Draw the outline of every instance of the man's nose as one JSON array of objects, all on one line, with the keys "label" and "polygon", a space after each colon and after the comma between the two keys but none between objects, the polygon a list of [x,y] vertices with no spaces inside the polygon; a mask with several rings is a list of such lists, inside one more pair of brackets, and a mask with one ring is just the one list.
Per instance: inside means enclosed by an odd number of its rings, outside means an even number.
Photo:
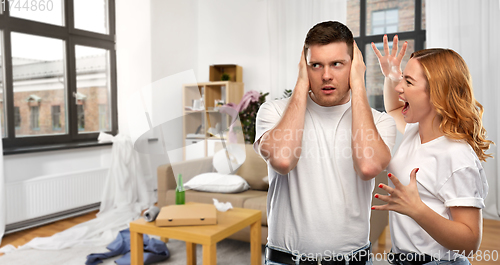
[{"label": "man's nose", "polygon": [[326,68],[325,69],[322,76],[323,80],[332,80],[333,78],[333,74],[330,69]]}]

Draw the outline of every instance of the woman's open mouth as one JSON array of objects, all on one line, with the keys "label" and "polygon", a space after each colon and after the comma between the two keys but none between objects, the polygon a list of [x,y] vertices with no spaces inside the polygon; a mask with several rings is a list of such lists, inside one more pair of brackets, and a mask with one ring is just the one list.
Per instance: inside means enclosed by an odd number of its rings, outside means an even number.
[{"label": "woman's open mouth", "polygon": [[408,102],[405,101],[405,104],[402,110],[402,114],[405,115],[406,115],[407,111],[408,113],[409,107],[410,107]]}]

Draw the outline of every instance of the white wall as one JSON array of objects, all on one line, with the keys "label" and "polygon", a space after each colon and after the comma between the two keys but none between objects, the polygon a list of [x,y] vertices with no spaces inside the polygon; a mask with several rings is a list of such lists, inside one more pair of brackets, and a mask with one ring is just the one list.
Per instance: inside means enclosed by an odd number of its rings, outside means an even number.
[{"label": "white wall", "polygon": [[183,71],[193,69],[196,75],[198,54],[197,51],[198,39],[197,18],[197,0],[185,0],[181,1],[173,0],[151,0],[151,46],[152,60],[151,64],[152,74],[152,80],[155,81]]},{"label": "white wall", "polygon": [[[173,80],[166,80],[170,77],[184,71],[193,70],[196,76],[198,61],[197,47],[198,43],[198,32],[197,23],[198,15],[197,0],[187,0],[183,1],[167,0],[151,0],[151,45],[152,59],[151,63],[152,71],[153,88],[159,88],[170,89],[167,94],[163,91],[153,92],[153,97],[152,102],[155,104],[156,97],[163,97],[161,100],[165,106],[158,106],[154,109],[161,109],[161,112],[152,113],[154,120],[159,115],[164,116],[158,120],[163,120],[164,117],[181,117],[182,113],[182,87],[174,88],[166,86]],[[173,122],[163,127],[167,146],[182,144],[182,125],[178,123]],[[182,161],[182,149],[177,152],[171,152],[168,157],[164,155],[150,155],[151,165],[153,171],[160,165],[170,162]],[[193,80],[185,83],[193,83],[198,80]],[[160,133],[156,133],[156,138]]]},{"label": "white wall", "polygon": [[267,1],[257,0],[240,1],[226,0],[204,0],[198,2],[198,74],[197,76],[200,81],[208,81],[209,75],[209,66],[215,64],[236,64],[242,66],[243,70],[243,81],[245,85],[245,91],[254,90],[268,92],[270,87],[269,42],[267,20]]},{"label": "white wall", "polygon": [[117,71],[118,103],[118,115],[119,131],[128,135],[128,127],[127,106],[125,103],[130,95],[141,88],[150,84],[152,73],[151,48],[151,1],[141,1],[141,4],[137,4],[137,1],[129,0],[116,1],[116,24],[117,46]]},{"label": "white wall", "polygon": [[[155,88],[161,84],[161,80],[184,71],[193,70],[198,82],[208,81],[209,66],[215,64],[237,64],[243,66],[243,81],[245,85],[245,91],[254,90],[265,92],[270,91],[269,46],[267,24],[267,2],[260,0],[239,1],[219,0],[189,0],[185,1],[165,0],[149,0],[132,12],[140,15],[139,19],[134,19],[134,25],[127,26],[131,22],[117,20],[117,26],[127,30],[123,32],[118,32],[119,83],[120,101],[124,100],[124,94],[133,91],[127,78],[134,76],[134,71],[140,71],[142,78],[136,77],[133,82],[145,84],[149,82]],[[182,160],[182,153],[178,152],[167,157],[163,155],[149,155],[150,168],[153,176],[158,165]],[[165,128],[168,144],[182,145],[182,126]],[[175,96],[163,99],[172,114],[175,110],[182,110],[181,94],[176,91],[168,94]],[[120,132],[125,130],[125,125],[123,108],[119,108],[120,122]],[[126,38],[130,51],[124,51],[122,40]],[[160,96],[153,93],[152,98],[146,99],[148,105]],[[151,113],[153,121],[159,115],[166,115],[162,113]],[[117,7],[117,16],[125,16]],[[134,52],[134,44],[142,49]],[[150,79],[145,78],[150,71]],[[149,4],[149,11],[145,10]],[[139,64],[141,69],[136,69]],[[152,134],[151,137],[159,137]],[[127,60],[122,59],[125,55]]]}]

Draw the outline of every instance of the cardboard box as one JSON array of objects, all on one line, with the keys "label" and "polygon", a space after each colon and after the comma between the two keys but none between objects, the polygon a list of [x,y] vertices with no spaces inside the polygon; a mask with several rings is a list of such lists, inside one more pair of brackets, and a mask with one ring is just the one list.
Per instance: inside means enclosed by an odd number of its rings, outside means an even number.
[{"label": "cardboard box", "polygon": [[217,224],[217,211],[214,205],[210,204],[187,204],[183,205],[173,205],[162,207],[156,219],[156,226],[178,226],[201,225],[213,225]]},{"label": "cardboard box", "polygon": [[227,64],[229,65],[211,65],[209,69],[209,81],[215,82],[218,81],[222,81],[221,78],[223,74],[228,74],[230,77],[230,79],[226,81],[239,82],[243,82],[242,75],[242,67],[237,65],[231,64]]}]

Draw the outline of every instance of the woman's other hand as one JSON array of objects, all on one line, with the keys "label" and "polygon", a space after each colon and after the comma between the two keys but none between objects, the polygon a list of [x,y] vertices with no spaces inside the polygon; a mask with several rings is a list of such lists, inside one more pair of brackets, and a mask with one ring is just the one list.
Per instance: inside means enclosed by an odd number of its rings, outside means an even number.
[{"label": "woman's other hand", "polygon": [[389,77],[392,81],[398,82],[401,80],[402,74],[401,67],[401,63],[406,51],[407,47],[407,42],[405,41],[401,50],[398,55],[398,37],[396,34],[393,39],[393,43],[392,52],[389,52],[388,39],[387,35],[384,35],[383,39],[384,49],[384,57],[376,47],[372,41],[371,45],[379,61],[380,66],[383,73],[385,77]]}]

